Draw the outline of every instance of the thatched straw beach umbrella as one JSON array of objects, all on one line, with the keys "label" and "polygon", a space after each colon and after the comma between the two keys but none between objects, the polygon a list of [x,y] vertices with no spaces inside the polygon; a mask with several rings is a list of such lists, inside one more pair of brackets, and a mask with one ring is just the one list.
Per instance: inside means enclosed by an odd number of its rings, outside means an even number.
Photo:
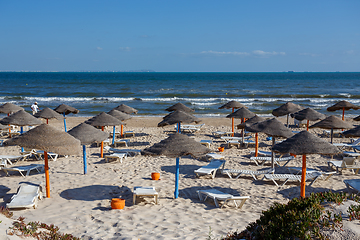
[{"label": "thatched straw beach umbrella", "polygon": [[327,108],[327,111],[334,112],[332,111],[343,110],[342,119],[343,120],[344,120],[345,110],[348,110],[352,109],[356,110],[360,109],[360,107],[353,104],[347,101],[343,100],[344,101],[341,101],[332,106]]},{"label": "thatched straw beach umbrella", "polygon": [[69,131],[68,130],[68,134],[69,134],[76,138],[80,140],[82,145],[83,145],[83,156],[84,170],[84,174],[88,173],[87,172],[86,151],[86,147],[85,145],[94,143],[95,142],[103,141],[103,140],[107,139],[108,135],[108,134],[92,126],[85,123],[80,124]]},{"label": "thatched straw beach umbrella", "polygon": [[179,158],[188,155],[192,155],[197,157],[205,154],[212,151],[211,150],[202,145],[198,142],[191,138],[183,134],[175,133],[167,138],[158,143],[157,143],[150,147],[143,150],[142,153],[144,155],[164,155],[171,158],[176,158],[175,184],[174,198],[178,198],[179,190],[178,191],[179,185]]},{"label": "thatched straw beach umbrella", "polygon": [[[11,103],[6,103],[0,106],[0,113],[4,113],[8,115],[8,116],[12,113],[14,113],[21,110],[25,110],[23,108]],[[12,127],[8,126],[9,132],[9,136],[11,139],[11,128]]]},{"label": "thatched straw beach umbrella", "polygon": [[80,142],[78,139],[76,139],[70,135],[46,124],[43,124],[37,127],[36,127],[17,137],[12,139],[4,143],[7,145],[17,145],[28,148],[35,149],[44,150],[45,166],[46,190],[46,194],[49,199],[50,196],[50,189],[49,172],[48,159],[47,152],[53,152],[62,155],[79,155],[81,151]]},{"label": "thatched straw beach umbrella", "polygon": [[[234,118],[241,119],[241,122],[245,122],[245,119],[247,119],[251,118],[255,116],[255,113],[252,112],[246,108],[243,107],[225,117],[228,118]],[[242,130],[242,140],[244,143],[244,130]]]},{"label": "thatched straw beach umbrella", "polygon": [[294,113],[303,109],[304,108],[299,105],[295,104],[291,102],[288,102],[284,104],[277,108],[272,111],[272,114],[277,117],[282,116],[287,116],[287,127],[289,127],[289,114]]},{"label": "thatched straw beach umbrella", "polygon": [[[245,122],[242,123],[238,125],[237,126],[238,129],[245,129],[247,125],[248,126],[251,126],[253,124],[264,121],[267,119],[255,115],[255,116],[249,119]],[[258,155],[258,132],[255,132],[255,157],[259,156]]]},{"label": "thatched straw beach umbrella", "polygon": [[307,108],[302,110],[301,110],[292,114],[291,115],[291,116],[300,121],[307,120],[307,132],[309,129],[309,121],[315,121],[320,120],[325,118],[327,117],[323,114],[318,112],[311,108]]},{"label": "thatched straw beach umbrella", "polygon": [[[272,119],[271,119],[256,123],[250,126],[246,126],[246,128],[245,129],[251,132],[262,132],[272,137],[272,146],[276,145],[275,144],[275,137],[281,137],[288,138],[294,135],[290,129],[284,126],[284,124],[275,118],[274,118]],[[272,150],[272,161],[271,159],[272,168],[274,168],[274,154]]]},{"label": "thatched straw beach umbrella", "polygon": [[344,135],[346,137],[360,137],[360,126],[358,126],[354,128],[343,132],[342,135]]},{"label": "thatched straw beach umbrella", "polygon": [[[104,126],[116,126],[124,124],[121,121],[114,117],[104,112],[101,113],[86,121],[84,122],[92,126],[101,127],[102,131],[104,131]],[[101,143],[101,155],[100,153],[101,159],[103,156],[103,140]]]},{"label": "thatched straw beach umbrella", "polygon": [[79,113],[79,110],[73,107],[69,106],[65,104],[62,104],[60,105],[56,108],[53,110],[61,114],[63,114],[64,118],[64,124],[65,132],[67,132],[66,123],[66,116],[64,115],[67,115],[71,113],[75,114]]},{"label": "thatched straw beach umbrella", "polygon": [[305,193],[306,167],[306,154],[336,154],[340,152],[338,148],[322,139],[312,134],[307,131],[303,131],[272,147],[273,151],[281,153],[292,153],[298,155],[303,155],[302,160],[302,167],[301,190],[301,197],[305,197]]},{"label": "thatched straw beach umbrella", "polygon": [[191,122],[199,123],[201,120],[194,116],[190,114],[178,110],[170,113],[164,117],[163,116],[163,120],[159,123],[158,122],[158,127],[161,127],[169,125],[178,124],[178,131],[180,134],[181,130],[181,123],[193,123]]},{"label": "thatched straw beach umbrella", "polygon": [[135,109],[131,107],[124,104],[120,104],[120,105],[114,108],[114,110],[116,110],[129,114],[137,114],[138,110]]},{"label": "thatched straw beach umbrella", "polygon": [[54,119],[54,118],[58,120],[63,119],[64,119],[64,117],[55,111],[47,107],[43,109],[35,114],[34,116],[38,118],[42,118],[46,119],[46,123],[48,124],[48,119]]},{"label": "thatched straw beach umbrella", "polygon": [[[33,126],[42,124],[42,121],[36,118],[30,114],[24,111],[25,110],[21,110],[8,116],[0,120],[0,123],[6,125],[6,124],[11,125],[9,124],[13,125],[20,126],[20,134],[23,134],[23,126]],[[23,148],[21,150],[23,153]]]},{"label": "thatched straw beach umbrella", "polygon": [[[218,108],[221,109],[232,109],[232,113],[234,113],[234,109],[245,108],[246,108],[246,106],[236,101],[229,101],[229,102]],[[234,118],[232,118],[232,136],[234,136]]]},{"label": "thatched straw beach umbrella", "polygon": [[191,113],[189,112],[194,112],[194,110],[188,107],[181,103],[177,103],[172,106],[166,109],[165,110],[170,112],[179,110],[184,112]]},{"label": "thatched straw beach umbrella", "polygon": [[331,129],[331,143],[333,143],[333,129],[348,129],[353,127],[353,125],[344,121],[339,118],[335,116],[330,116],[320,121],[309,127],[310,128],[318,128],[327,129]]},{"label": "thatched straw beach umbrella", "polygon": [[[120,111],[113,109],[112,110],[108,112],[108,114],[116,118],[121,121],[123,121],[133,118],[130,115]],[[121,125],[121,128],[120,137],[123,137],[123,125]],[[113,143],[114,145],[115,135],[115,127],[114,125],[113,134]]]}]

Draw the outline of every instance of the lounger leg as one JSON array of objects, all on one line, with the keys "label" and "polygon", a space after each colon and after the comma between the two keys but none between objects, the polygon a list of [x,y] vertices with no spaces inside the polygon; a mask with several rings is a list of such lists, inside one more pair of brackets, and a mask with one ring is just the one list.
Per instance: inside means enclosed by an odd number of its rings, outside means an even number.
[{"label": "lounger leg", "polygon": [[234,178],[237,179],[238,179],[242,173],[240,173]]},{"label": "lounger leg", "polygon": [[218,207],[219,207],[219,204],[217,199],[215,198],[213,198],[215,203],[215,206]]},{"label": "lounger leg", "polygon": [[136,201],[136,196],[137,195],[133,194],[133,205],[135,205]]}]

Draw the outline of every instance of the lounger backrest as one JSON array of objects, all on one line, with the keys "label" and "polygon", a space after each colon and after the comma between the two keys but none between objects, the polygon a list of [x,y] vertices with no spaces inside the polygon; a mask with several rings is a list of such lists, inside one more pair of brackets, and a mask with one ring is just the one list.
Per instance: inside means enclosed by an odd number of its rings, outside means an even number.
[{"label": "lounger backrest", "polygon": [[359,145],[360,143],[360,138],[359,138],[353,142],[352,145]]}]

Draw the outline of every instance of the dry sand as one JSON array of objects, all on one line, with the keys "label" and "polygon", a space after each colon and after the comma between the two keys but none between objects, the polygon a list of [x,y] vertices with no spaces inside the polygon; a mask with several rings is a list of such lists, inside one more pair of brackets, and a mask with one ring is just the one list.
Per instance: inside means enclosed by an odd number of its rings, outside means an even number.
[{"label": "dry sand", "polygon": [[[211,235],[217,239],[231,231],[242,230],[250,223],[258,219],[262,211],[267,209],[275,202],[285,203],[289,200],[300,195],[299,183],[289,182],[279,189],[270,181],[254,180],[248,176],[232,179],[218,173],[215,179],[207,177],[196,178],[194,171],[208,162],[186,157],[180,160],[180,192],[178,200],[173,198],[174,184],[175,160],[164,156],[157,157],[143,156],[129,157],[122,162],[107,163],[99,157],[100,149],[96,147],[87,147],[88,165],[88,174],[83,174],[82,156],[61,157],[56,161],[50,161],[51,198],[41,200],[37,209],[20,210],[14,211],[14,219],[23,216],[29,221],[38,221],[58,226],[62,232],[86,239],[207,239],[211,228]],[[157,117],[135,117],[128,120],[124,130],[133,130],[137,137],[132,137],[130,148],[143,149],[166,138],[169,132],[174,130],[173,126],[161,128],[156,127],[161,118]],[[198,198],[196,190],[214,188],[235,195],[247,195],[251,196],[241,210],[232,207],[216,208],[213,201],[202,202]],[[0,176],[0,204],[4,206],[15,192],[20,181],[44,181],[44,174],[33,173],[25,179],[16,173],[7,178],[2,170]],[[211,149],[216,153],[218,147],[225,144],[211,135],[213,131],[231,131],[231,120],[224,118],[204,118],[205,127],[194,135],[196,140],[207,139],[214,140]],[[226,168],[259,170],[270,166],[257,166],[247,158],[253,148],[239,149],[233,147],[225,150]],[[360,179],[360,175],[354,175],[346,169],[342,175],[335,175],[326,181],[320,180],[311,187],[307,186],[306,193],[330,190],[337,191],[345,191],[344,179]],[[152,199],[145,198],[135,205],[132,204],[132,194],[134,186],[154,186],[159,194],[159,204],[155,205]],[[328,171],[327,162],[331,158],[312,154],[307,159],[307,167]],[[125,210],[111,210],[110,203],[112,198],[120,198],[126,199]],[[82,117],[67,117],[68,130],[87,119]],[[0,154],[19,154],[21,148],[13,146],[11,147],[0,147]],[[268,150],[272,141],[265,141],[266,136],[260,134],[261,150]],[[63,130],[63,121],[50,120],[49,124]],[[156,181],[151,180],[151,172],[160,172],[162,180]],[[301,157],[297,156],[288,166],[301,166]],[[338,142],[348,142],[348,139],[334,138]],[[20,165],[29,165],[29,161],[16,163]],[[320,133],[323,131],[318,129],[310,132]],[[41,160],[31,162],[42,164]],[[287,171],[279,167],[277,171]]]}]

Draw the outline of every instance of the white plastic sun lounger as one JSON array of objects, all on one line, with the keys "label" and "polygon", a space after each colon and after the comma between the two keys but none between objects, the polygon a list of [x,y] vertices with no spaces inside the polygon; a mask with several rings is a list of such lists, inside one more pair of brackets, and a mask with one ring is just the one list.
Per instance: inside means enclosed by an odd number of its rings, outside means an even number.
[{"label": "white plastic sun lounger", "polygon": [[133,198],[133,205],[135,205],[137,196],[138,197],[154,197],[155,204],[158,204],[158,192],[156,192],[155,187],[134,187]]},{"label": "white plastic sun lounger", "polygon": [[[34,156],[39,160],[43,160],[44,151],[38,150],[34,152],[33,151]],[[52,160],[55,161],[57,160],[58,156],[58,154],[51,152],[47,152],[48,157]]]},{"label": "white plastic sun lounger", "polygon": [[331,170],[333,167],[336,168],[336,173],[342,173],[342,170],[345,169],[351,169],[354,174],[358,174],[358,173],[360,169],[360,165],[357,165],[355,161],[357,159],[354,157],[344,157],[343,160],[337,161],[336,160],[332,161],[328,161],[328,166]]},{"label": "white plastic sun lounger", "polygon": [[360,152],[348,151],[343,151],[342,154],[344,156],[356,157],[360,157]]},{"label": "white plastic sun lounger", "polygon": [[[279,186],[284,186],[287,182],[292,180],[301,182],[301,173],[300,175],[290,174],[265,174],[264,177],[264,179],[272,180],[275,184],[276,186],[281,187]],[[332,175],[336,173],[337,172],[311,172],[306,174],[306,180],[312,180],[312,181],[309,186],[310,186],[315,183],[318,179],[322,179],[325,175],[327,177],[323,180],[325,180],[329,179]],[[275,181],[285,181],[280,185]]]},{"label": "white plastic sun lounger", "polygon": [[345,148],[349,148],[357,146],[359,146],[360,142],[360,138],[358,138],[358,139],[351,143],[333,143],[333,145],[339,147],[341,150]]},{"label": "white plastic sun lounger", "polygon": [[224,159],[224,156],[216,153],[209,153],[205,155],[205,156],[207,160],[216,159]]},{"label": "white plastic sun lounger", "polygon": [[111,162],[119,160],[121,164],[124,158],[125,160],[127,156],[127,154],[125,153],[113,153],[109,155],[105,155],[105,162]]},{"label": "white plastic sun lounger", "polygon": [[197,177],[198,177],[201,175],[210,175],[214,180],[217,171],[221,166],[225,165],[225,160],[221,160],[216,159],[212,160],[211,161],[208,165],[207,165],[200,168],[194,171]]},{"label": "white plastic sun lounger", "polygon": [[[255,162],[256,165],[263,165],[267,162],[271,162],[271,157],[250,157],[250,160]],[[290,157],[274,158],[274,163],[279,166],[281,166],[280,163],[280,162],[284,162],[286,163],[282,166],[286,166],[290,161],[294,159],[294,156],[288,156]]]},{"label": "white plastic sun lounger", "polygon": [[[236,207],[240,209],[241,209],[244,204],[246,200],[250,198],[250,196],[234,196],[230,194],[224,193],[218,190],[214,189],[209,189],[205,190],[198,190],[197,192],[200,200],[205,202],[208,197],[213,199],[216,206],[216,207],[220,207],[219,201],[224,201],[224,202],[221,206],[222,209],[226,203],[230,201],[233,201]],[[239,206],[236,201],[240,201],[240,202]]]},{"label": "white plastic sun lounger", "polygon": [[12,160],[23,160],[27,158],[27,157],[31,155],[31,153],[27,153],[29,154],[19,155],[0,155],[0,160],[3,160],[4,164],[5,162],[5,167],[8,163],[10,165],[14,164],[12,162]]},{"label": "white plastic sun lounger", "polygon": [[243,174],[247,174],[251,175],[254,179],[254,180],[258,180],[258,178],[257,178],[259,175],[270,174],[274,173],[275,170],[271,168],[269,169],[258,171],[247,170],[233,169],[222,169],[221,172],[223,174],[225,174],[230,177],[228,178],[233,178],[233,175],[235,175],[234,178],[237,179]]},{"label": "white plastic sun lounger", "polygon": [[122,149],[112,148],[109,146],[105,146],[104,149],[108,151],[110,153],[126,153],[128,157],[129,156],[132,156],[141,155],[141,150],[137,149]]},{"label": "white plastic sun lounger", "polygon": [[212,141],[210,140],[200,140],[200,144],[204,145],[209,148],[211,147]]},{"label": "white plastic sun lounger", "polygon": [[217,131],[216,132],[212,132],[213,136],[219,138],[223,136],[228,136],[228,137],[232,135],[234,133],[232,132]]},{"label": "white plastic sun lounger", "polygon": [[42,199],[41,183],[40,183],[21,182],[23,183],[20,183],[16,194],[12,196],[11,201],[11,202],[6,204],[6,205],[9,209],[18,208],[36,208],[38,204],[38,200]]},{"label": "white plastic sun lounger", "polygon": [[[44,170],[44,165],[42,164],[33,164],[29,165],[22,166],[4,167],[0,168],[5,172],[7,176],[10,176],[8,172],[11,171],[16,171],[20,173],[23,177],[28,176],[30,175],[31,170],[35,170],[40,173],[40,172]],[[25,176],[24,173],[24,172],[26,172]]]},{"label": "white plastic sun lounger", "polygon": [[344,180],[344,182],[347,188],[349,193],[352,192],[356,192],[357,196],[358,195],[360,194],[360,179],[350,179],[348,180]]}]

